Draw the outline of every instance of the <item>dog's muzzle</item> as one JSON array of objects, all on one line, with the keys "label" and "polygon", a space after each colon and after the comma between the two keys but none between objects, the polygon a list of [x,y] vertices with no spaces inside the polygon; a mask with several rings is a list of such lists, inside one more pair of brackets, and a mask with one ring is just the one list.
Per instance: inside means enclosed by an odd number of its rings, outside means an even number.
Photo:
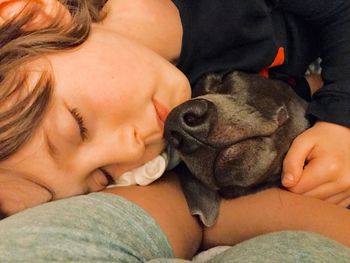
[{"label": "dog's muzzle", "polygon": [[165,125],[165,137],[172,146],[180,152],[184,154],[190,154],[197,150],[203,143],[200,138],[208,138],[212,125],[216,124],[217,115],[213,103],[204,99],[195,99],[184,103],[172,110],[167,119]]}]

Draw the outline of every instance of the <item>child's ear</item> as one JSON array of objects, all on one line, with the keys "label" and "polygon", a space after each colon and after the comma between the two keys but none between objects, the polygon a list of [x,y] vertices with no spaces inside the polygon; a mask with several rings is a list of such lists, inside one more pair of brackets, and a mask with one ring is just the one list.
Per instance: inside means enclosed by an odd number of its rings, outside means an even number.
[{"label": "child's ear", "polygon": [[28,11],[34,11],[34,15],[32,19],[25,24],[22,29],[28,31],[40,29],[48,27],[52,23],[53,19],[57,19],[59,16],[59,24],[62,25],[69,23],[71,20],[71,15],[67,8],[63,5],[57,0],[0,0],[0,26],[4,23],[11,20],[17,17],[21,17],[21,14],[25,14],[27,10]]}]

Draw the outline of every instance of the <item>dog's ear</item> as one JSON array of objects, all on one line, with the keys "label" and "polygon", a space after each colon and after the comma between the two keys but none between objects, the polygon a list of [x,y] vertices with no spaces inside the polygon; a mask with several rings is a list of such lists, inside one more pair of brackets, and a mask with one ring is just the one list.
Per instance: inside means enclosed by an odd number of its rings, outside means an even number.
[{"label": "dog's ear", "polygon": [[224,76],[224,74],[220,73],[213,73],[207,75],[198,81],[193,90],[193,97],[197,97],[202,95],[218,93],[220,92],[218,92],[222,85],[222,80]]},{"label": "dog's ear", "polygon": [[261,79],[258,75],[254,75],[241,72],[237,71],[228,71],[230,72],[216,73],[209,74],[204,77],[198,81],[194,88],[193,97],[210,94],[228,94],[235,97],[235,94],[238,94],[245,90],[250,86],[254,84],[257,78]]},{"label": "dog's ear", "polygon": [[281,126],[290,118],[288,112],[288,111],[285,105],[282,106],[277,109],[277,111],[275,117],[275,119],[279,128]]},{"label": "dog's ear", "polygon": [[215,224],[218,216],[221,198],[219,196],[217,192],[210,190],[201,183],[198,179],[194,177],[184,163],[180,163],[175,169],[180,181],[182,189],[184,193],[191,215],[198,216],[200,221],[207,227],[209,227]]}]

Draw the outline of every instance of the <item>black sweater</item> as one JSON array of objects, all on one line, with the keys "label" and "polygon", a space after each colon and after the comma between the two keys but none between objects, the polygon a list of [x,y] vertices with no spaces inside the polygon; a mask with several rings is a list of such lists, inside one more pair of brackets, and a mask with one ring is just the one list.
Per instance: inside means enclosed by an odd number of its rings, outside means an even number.
[{"label": "black sweater", "polygon": [[307,100],[310,95],[309,89],[303,77],[308,65],[318,57],[322,57],[322,75],[325,85],[313,95],[307,113],[311,120],[321,120],[336,123],[350,127],[350,0],[172,0],[179,10],[182,21],[183,31],[182,51],[177,65],[188,77],[192,85],[204,74],[211,72],[226,72],[232,70],[239,70],[256,73],[268,67],[273,62],[279,48],[284,47],[284,64],[269,69],[269,77],[285,80],[295,79],[295,90]]}]

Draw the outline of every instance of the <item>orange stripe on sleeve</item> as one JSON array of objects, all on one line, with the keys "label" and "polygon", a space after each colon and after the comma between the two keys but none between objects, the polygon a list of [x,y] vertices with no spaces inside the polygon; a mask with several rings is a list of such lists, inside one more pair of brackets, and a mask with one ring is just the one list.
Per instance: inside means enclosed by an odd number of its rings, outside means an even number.
[{"label": "orange stripe on sleeve", "polygon": [[284,53],[284,49],[283,47],[279,47],[279,48],[276,55],[274,60],[270,66],[267,68],[269,68],[281,65],[284,63],[285,58]]},{"label": "orange stripe on sleeve", "polygon": [[281,65],[284,63],[285,57],[284,53],[284,49],[283,47],[279,47],[276,55],[274,59],[274,60],[271,65],[270,65],[266,68],[262,69],[258,74],[263,77],[265,78],[269,78],[269,75],[268,68],[270,68]]}]

